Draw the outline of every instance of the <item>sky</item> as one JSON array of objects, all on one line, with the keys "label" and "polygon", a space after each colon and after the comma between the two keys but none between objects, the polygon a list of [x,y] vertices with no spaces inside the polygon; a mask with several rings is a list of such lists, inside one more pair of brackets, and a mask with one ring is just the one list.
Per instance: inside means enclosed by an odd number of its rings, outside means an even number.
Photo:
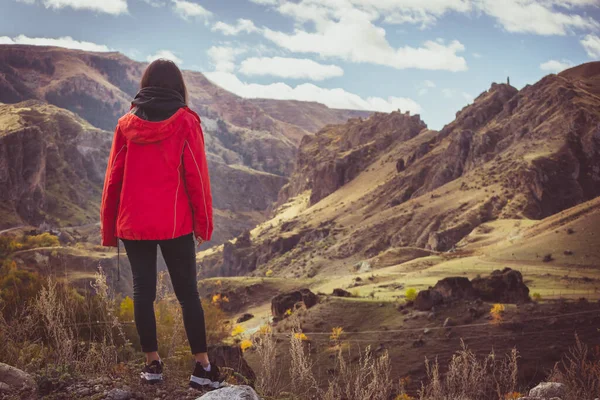
[{"label": "sky", "polygon": [[420,115],[430,128],[439,129],[454,119],[455,113],[489,88],[492,82],[506,82],[508,76],[512,85],[519,88],[571,66],[600,59],[600,0],[0,0],[0,44],[54,45],[93,51],[118,51],[135,60],[148,62],[160,57],[172,59],[183,69],[203,72],[211,81],[240,96],[317,101],[332,107],[390,112],[398,109]]}]

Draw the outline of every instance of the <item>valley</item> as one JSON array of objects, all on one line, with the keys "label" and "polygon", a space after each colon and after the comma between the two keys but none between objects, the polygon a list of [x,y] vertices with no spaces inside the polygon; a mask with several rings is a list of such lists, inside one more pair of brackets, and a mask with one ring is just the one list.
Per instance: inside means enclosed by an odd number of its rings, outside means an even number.
[{"label": "valley", "polygon": [[[227,346],[244,348],[243,357],[255,371],[260,371],[265,361],[257,347],[266,331],[273,338],[277,364],[287,382],[291,382],[290,340],[300,333],[321,391],[341,369],[337,354],[345,354],[354,364],[368,345],[375,356],[389,355],[393,385],[405,378],[406,400],[413,398],[429,376],[424,360],[439,360],[442,373],[463,343],[479,357],[493,350],[501,357],[515,348],[520,352],[518,389],[523,391],[548,378],[549,372],[579,339],[591,347],[599,346],[600,319],[600,62],[591,62],[548,76],[519,90],[507,84],[492,84],[440,131],[430,130],[420,116],[405,112],[375,113],[330,109],[318,103],[240,98],[211,83],[199,72],[186,71],[191,107],[201,113],[215,201],[215,239],[197,251],[199,290],[207,309],[215,307],[226,332],[221,339]],[[0,46],[0,128],[0,233],[6,268],[59,278],[78,290],[86,291],[100,269],[118,301],[132,294],[131,272],[125,255],[99,246],[98,207],[114,122],[127,108],[144,65],[117,54],[16,46]],[[335,340],[330,337],[337,327],[342,329]],[[132,322],[123,316],[124,327]]]}]

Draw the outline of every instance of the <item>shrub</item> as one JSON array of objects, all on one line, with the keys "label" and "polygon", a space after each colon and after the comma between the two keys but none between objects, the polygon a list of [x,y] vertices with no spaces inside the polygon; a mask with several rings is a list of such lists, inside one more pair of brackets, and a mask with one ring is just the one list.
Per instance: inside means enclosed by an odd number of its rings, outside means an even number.
[{"label": "shrub", "polygon": [[418,292],[417,291],[415,288],[408,288],[405,293],[405,297],[407,301],[415,301],[417,297]]},{"label": "shrub", "polygon": [[542,296],[541,295],[539,292],[534,292],[532,295],[532,299],[537,302],[541,301],[542,300]]},{"label": "shrub", "polygon": [[270,269],[266,271],[265,276],[268,277],[272,277],[273,275],[273,270]]},{"label": "shrub", "polygon": [[244,352],[253,346],[252,340],[246,339],[240,343],[240,347],[243,352]]},{"label": "shrub", "polygon": [[502,321],[505,310],[505,306],[502,304],[494,304],[490,311],[490,314],[492,318],[492,321],[497,323],[498,322]]},{"label": "shrub", "polygon": [[543,257],[542,261],[548,263],[548,262],[552,262],[554,259],[552,255],[553,254],[547,254]]},{"label": "shrub", "polygon": [[236,325],[232,331],[231,334],[232,338],[233,337],[239,336],[245,332],[245,329],[240,325]]},{"label": "shrub", "polygon": [[344,331],[342,327],[334,327],[333,329],[332,327],[332,332],[330,336],[330,338],[333,342],[337,344],[339,341]]}]

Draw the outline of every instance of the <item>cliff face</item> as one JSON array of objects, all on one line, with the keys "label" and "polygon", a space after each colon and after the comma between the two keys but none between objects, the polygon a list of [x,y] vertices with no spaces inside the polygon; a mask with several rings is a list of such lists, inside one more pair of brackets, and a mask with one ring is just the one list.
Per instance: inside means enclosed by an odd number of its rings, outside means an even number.
[{"label": "cliff face", "polygon": [[[479,225],[493,219],[541,219],[600,196],[600,63],[591,63],[545,78],[519,91],[509,85],[495,84],[457,114],[457,119],[438,132],[426,130],[418,118],[399,115],[374,115],[366,120],[352,120],[342,126],[328,127],[313,137],[304,139],[299,150],[296,169],[279,196],[281,207],[272,219],[254,231],[252,248],[263,248],[283,235],[297,235],[297,245],[284,252],[276,251],[262,258],[250,268],[236,267],[240,271],[271,269],[286,274],[303,276],[309,271],[331,271],[360,259],[370,259],[392,248],[418,247],[438,251],[450,250]],[[229,266],[213,253],[210,264],[223,270]],[[324,226],[328,228],[328,234],[316,240],[304,239],[323,231]]]},{"label": "cliff face", "polygon": [[1,211],[6,218],[0,219],[0,225],[4,227],[19,223],[38,224],[45,221],[58,225],[79,225],[95,222],[97,218],[106,162],[111,144],[112,134],[93,127],[87,122],[67,111],[37,101],[29,101],[13,105],[0,105],[0,179],[0,197],[2,201]]},{"label": "cliff face", "polygon": [[376,114],[365,121],[360,118],[350,120],[347,124],[327,127],[321,131],[317,135],[304,137],[299,149],[294,172],[290,178],[290,182],[281,192],[279,202],[283,203],[309,189],[311,190],[310,204],[316,203],[353,179],[367,167],[393,144],[410,139],[426,128],[418,115],[412,116],[398,112],[394,112],[390,114]]},{"label": "cliff face", "polygon": [[[17,151],[0,159],[4,166],[2,174],[8,193],[3,194],[14,204],[6,209],[19,208],[19,213],[5,212],[4,225],[11,226],[22,222],[37,223],[41,221],[75,224],[88,220],[97,211],[99,195],[97,183],[103,180],[107,143],[86,145],[84,140],[95,141],[90,132],[102,131],[102,138],[110,137],[118,118],[129,109],[129,103],[136,92],[145,64],[133,61],[118,53],[94,53],[50,47],[0,45],[0,102],[16,105],[5,109],[6,113],[17,112],[19,102],[36,99],[70,111],[89,122],[77,138],[82,144],[74,144],[77,152],[61,147],[71,123],[63,118],[53,126],[38,126],[37,120],[32,120],[4,140],[5,146],[16,145]],[[217,228],[215,239],[217,243],[235,236],[265,220],[264,212],[277,198],[277,194],[293,170],[296,151],[301,138],[326,124],[344,122],[346,117],[369,113],[330,109],[320,104],[300,102],[280,102],[272,100],[245,100],[213,84],[200,72],[184,71],[191,107],[201,114],[215,197]],[[69,183],[73,175],[83,180],[84,186]],[[57,177],[52,172],[57,165],[63,176]],[[50,136],[59,143],[44,144]],[[60,213],[58,209],[69,210],[69,216]],[[50,160],[51,168],[46,170],[46,160]],[[54,190],[57,195],[48,195],[47,190]],[[45,177],[48,172],[50,177],[49,183]]]}]

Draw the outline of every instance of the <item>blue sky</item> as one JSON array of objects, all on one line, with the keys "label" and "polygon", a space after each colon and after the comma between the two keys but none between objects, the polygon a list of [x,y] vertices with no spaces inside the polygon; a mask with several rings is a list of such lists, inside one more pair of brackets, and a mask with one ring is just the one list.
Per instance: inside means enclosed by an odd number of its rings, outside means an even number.
[{"label": "blue sky", "polygon": [[161,56],[173,59],[183,68],[204,72],[214,82],[233,92],[245,97],[289,98],[318,101],[337,108],[358,108],[385,111],[399,109],[419,114],[432,129],[439,129],[454,118],[455,112],[470,102],[493,82],[504,82],[509,75],[512,84],[519,88],[566,67],[600,59],[600,0],[49,0],[0,0],[0,43],[56,44],[67,47],[101,51],[119,51],[136,60],[145,61]]}]

